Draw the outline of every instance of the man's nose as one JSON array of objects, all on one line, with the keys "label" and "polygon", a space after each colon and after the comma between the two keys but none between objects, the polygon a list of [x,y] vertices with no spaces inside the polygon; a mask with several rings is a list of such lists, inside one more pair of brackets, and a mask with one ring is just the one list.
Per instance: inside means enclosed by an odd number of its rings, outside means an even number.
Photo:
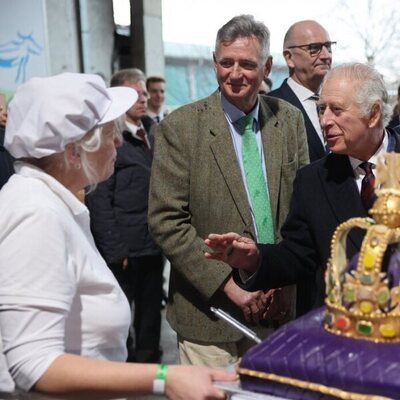
[{"label": "man's nose", "polygon": [[322,46],[321,53],[320,51],[319,58],[326,59],[331,59],[332,57],[332,51],[329,51],[326,46]]},{"label": "man's nose", "polygon": [[325,128],[328,124],[330,120],[331,122],[332,113],[329,108],[327,108],[320,112],[319,117],[321,128]]},{"label": "man's nose", "polygon": [[238,64],[240,63],[235,63],[232,67],[231,73],[231,77],[234,78],[240,78],[242,75],[242,67]]}]

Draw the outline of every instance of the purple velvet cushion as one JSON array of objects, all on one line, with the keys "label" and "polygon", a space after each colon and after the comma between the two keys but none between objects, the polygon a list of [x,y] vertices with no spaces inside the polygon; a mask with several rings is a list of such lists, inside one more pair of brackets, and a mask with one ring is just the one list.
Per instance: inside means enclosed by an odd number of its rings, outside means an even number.
[{"label": "purple velvet cushion", "polygon": [[[358,393],[380,395],[395,399],[400,399],[400,344],[386,344],[346,338],[332,334],[324,330],[323,321],[325,314],[325,306],[285,325],[260,344],[250,349],[244,356],[241,362],[240,367],[316,383],[343,390]],[[241,375],[242,388],[249,390],[273,394],[291,399],[331,399],[332,397],[319,394],[262,379]]]}]

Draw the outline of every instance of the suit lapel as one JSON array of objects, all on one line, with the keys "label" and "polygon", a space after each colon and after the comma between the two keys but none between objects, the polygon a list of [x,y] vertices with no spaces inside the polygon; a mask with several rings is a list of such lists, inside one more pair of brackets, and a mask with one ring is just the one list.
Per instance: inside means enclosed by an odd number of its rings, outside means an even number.
[{"label": "suit lapel", "polygon": [[210,127],[209,133],[212,137],[210,145],[211,150],[221,173],[227,185],[241,217],[245,225],[249,227],[250,234],[254,235],[254,230],[252,227],[252,220],[251,213],[240,169],[231,136],[228,123],[222,109],[218,92],[209,97],[210,105],[210,110],[216,110],[208,122]]},{"label": "suit lapel", "polygon": [[[354,178],[354,174],[349,160],[347,156],[330,153],[326,158],[325,165],[318,170],[319,177],[326,194],[326,198],[320,200],[328,202],[337,220],[338,225],[346,221],[351,218],[358,217],[366,217],[368,216],[362,204],[358,189]],[[350,232],[348,237],[359,250],[364,234],[360,229],[355,229]]]}]

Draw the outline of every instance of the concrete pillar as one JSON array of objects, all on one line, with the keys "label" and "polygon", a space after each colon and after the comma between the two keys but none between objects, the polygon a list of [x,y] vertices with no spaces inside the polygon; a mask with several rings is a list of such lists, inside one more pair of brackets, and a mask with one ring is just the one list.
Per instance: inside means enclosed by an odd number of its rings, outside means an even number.
[{"label": "concrete pillar", "polygon": [[132,67],[136,67],[141,69],[145,72],[147,76],[154,75],[159,75],[164,76],[165,63],[164,58],[164,51],[162,33],[162,13],[161,0],[131,0],[131,47]]}]

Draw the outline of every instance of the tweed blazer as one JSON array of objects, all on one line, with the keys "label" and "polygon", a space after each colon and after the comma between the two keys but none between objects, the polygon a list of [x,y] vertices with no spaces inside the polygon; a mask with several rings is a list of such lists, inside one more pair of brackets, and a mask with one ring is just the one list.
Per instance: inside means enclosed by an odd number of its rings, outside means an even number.
[{"label": "tweed blazer", "polygon": [[[231,275],[231,268],[224,263],[205,259],[204,253],[207,249],[203,241],[210,232],[219,233],[233,231],[255,237],[251,212],[228,124],[221,105],[220,95],[218,91],[207,98],[180,108],[168,115],[157,127],[155,135],[155,149],[150,186],[149,209],[149,225],[152,235],[171,263],[170,289],[167,316],[172,328],[186,338],[198,341],[228,342],[240,340],[241,334],[215,318],[209,311],[210,306],[221,307],[244,323],[241,310],[229,300],[220,288]],[[293,181],[298,168],[308,163],[308,151],[303,118],[299,110],[285,102],[277,99],[260,96],[260,113],[259,118],[267,172],[268,185],[277,241],[280,241],[279,230],[285,219],[289,208]]]}]

